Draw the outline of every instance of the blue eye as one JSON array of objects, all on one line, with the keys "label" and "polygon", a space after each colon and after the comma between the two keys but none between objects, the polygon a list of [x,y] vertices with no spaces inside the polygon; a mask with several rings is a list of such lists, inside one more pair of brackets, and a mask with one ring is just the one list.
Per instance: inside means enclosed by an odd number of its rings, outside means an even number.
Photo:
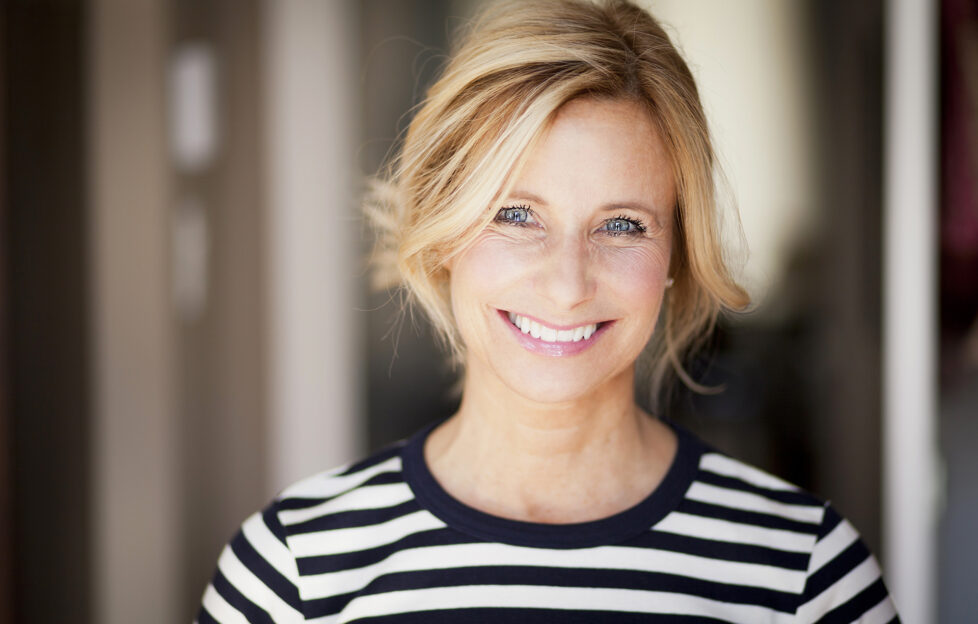
[{"label": "blue eye", "polygon": [[604,231],[614,236],[625,235],[633,235],[642,233],[647,230],[640,221],[622,216],[605,221],[599,230]]},{"label": "blue eye", "polygon": [[514,206],[500,209],[494,221],[521,225],[531,222],[532,211],[527,206]]}]

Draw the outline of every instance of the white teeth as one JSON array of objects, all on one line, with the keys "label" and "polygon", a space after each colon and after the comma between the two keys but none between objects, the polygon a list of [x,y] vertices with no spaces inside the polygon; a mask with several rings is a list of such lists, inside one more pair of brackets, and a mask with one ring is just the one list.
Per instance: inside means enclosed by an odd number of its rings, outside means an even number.
[{"label": "white teeth", "polygon": [[545,326],[520,315],[509,312],[508,315],[510,322],[524,333],[546,342],[576,342],[589,339],[597,329],[597,324],[592,324],[581,326],[568,330],[559,330]]}]

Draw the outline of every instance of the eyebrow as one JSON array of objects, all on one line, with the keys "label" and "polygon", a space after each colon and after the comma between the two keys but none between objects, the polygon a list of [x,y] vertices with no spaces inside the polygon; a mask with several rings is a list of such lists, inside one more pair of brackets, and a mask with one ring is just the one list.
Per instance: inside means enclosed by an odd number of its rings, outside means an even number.
[{"label": "eyebrow", "polygon": [[[646,203],[638,201],[623,201],[621,202],[613,202],[601,205],[599,208],[602,212],[612,212],[622,210],[633,210],[644,213],[656,221],[660,221],[660,214],[653,207]],[[520,190],[515,190],[509,194],[507,200],[526,200],[545,207],[549,206],[549,203],[541,197],[531,192]]]}]

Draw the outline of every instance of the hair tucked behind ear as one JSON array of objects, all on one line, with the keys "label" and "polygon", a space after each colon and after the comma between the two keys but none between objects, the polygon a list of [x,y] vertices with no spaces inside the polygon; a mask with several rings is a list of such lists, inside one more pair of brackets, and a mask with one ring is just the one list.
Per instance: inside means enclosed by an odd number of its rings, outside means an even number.
[{"label": "hair tucked behind ear", "polygon": [[522,0],[494,3],[466,31],[439,80],[429,90],[409,128],[401,150],[383,175],[372,181],[364,207],[378,234],[373,260],[376,286],[401,285],[411,302],[422,308],[458,362],[465,356],[451,312],[447,262],[468,245],[492,219],[490,206],[519,168],[532,142],[542,133],[562,105],[579,96],[633,100],[647,106],[670,155],[677,189],[674,250],[670,272],[675,284],[668,292],[649,350],[649,379],[654,396],[661,397],[673,373],[694,389],[703,390],[683,369],[684,358],[712,329],[722,309],[744,309],[749,297],[730,275],[721,246],[715,184],[715,157],[695,82],[684,60],[658,22],[642,9],[624,0]]}]

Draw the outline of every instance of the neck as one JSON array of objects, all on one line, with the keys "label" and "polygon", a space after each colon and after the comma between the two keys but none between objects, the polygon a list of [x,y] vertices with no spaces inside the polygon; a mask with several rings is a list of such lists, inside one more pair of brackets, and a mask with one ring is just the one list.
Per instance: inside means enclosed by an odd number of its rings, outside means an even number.
[{"label": "neck", "polygon": [[676,449],[672,431],[640,410],[633,400],[633,369],[629,369],[588,395],[561,402],[545,403],[534,401],[492,382],[499,378],[480,375],[478,369],[470,369],[460,410],[431,434],[425,449],[426,460],[434,476],[450,494],[473,507],[505,517],[544,522],[576,522],[600,518],[625,509],[645,498],[664,476]]}]

